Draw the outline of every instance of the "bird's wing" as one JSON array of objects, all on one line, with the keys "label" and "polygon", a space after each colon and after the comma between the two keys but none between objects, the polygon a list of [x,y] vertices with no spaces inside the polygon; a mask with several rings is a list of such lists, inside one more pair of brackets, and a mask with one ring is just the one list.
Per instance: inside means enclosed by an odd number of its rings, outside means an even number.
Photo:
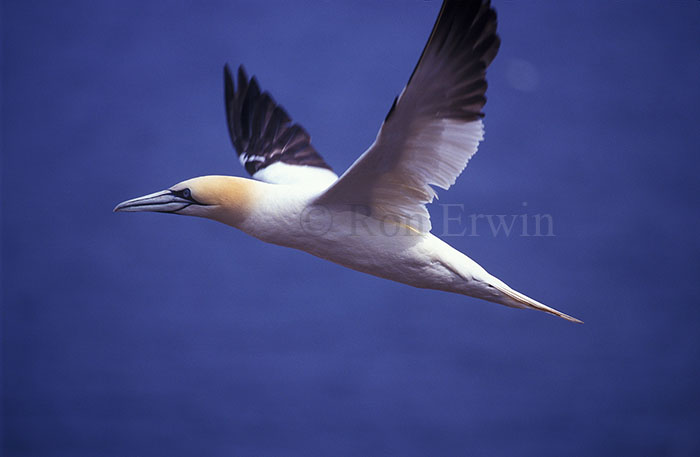
[{"label": "bird's wing", "polygon": [[431,202],[436,195],[432,185],[447,189],[454,183],[483,138],[482,109],[485,103],[486,69],[498,51],[500,40],[496,33],[496,15],[488,0],[461,1],[457,0],[445,0],[428,41],[408,83],[394,102],[373,144],[316,202],[323,205],[348,205],[362,208],[374,217],[391,220],[411,227],[420,232],[430,231],[430,220],[425,204]]},{"label": "bird's wing", "polygon": [[268,92],[261,92],[255,76],[249,79],[242,65],[238,70],[238,84],[236,88],[229,68],[227,64],[224,69],[225,103],[228,128],[231,140],[241,163],[253,178],[263,181],[278,184],[297,184],[318,181],[329,184],[337,180],[337,176],[323,159],[311,145],[310,136],[299,124],[294,123],[284,109],[278,105]]}]

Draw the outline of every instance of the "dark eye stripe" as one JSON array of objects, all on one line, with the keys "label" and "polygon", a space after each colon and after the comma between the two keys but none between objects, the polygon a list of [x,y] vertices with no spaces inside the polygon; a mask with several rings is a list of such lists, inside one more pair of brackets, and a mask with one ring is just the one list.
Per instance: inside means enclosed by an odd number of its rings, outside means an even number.
[{"label": "dark eye stripe", "polygon": [[192,196],[192,191],[188,188],[183,188],[185,189],[174,191],[176,190],[171,190],[171,193],[176,196],[184,199],[188,200],[194,204],[201,206],[209,206],[198,201]]},{"label": "dark eye stripe", "polygon": [[183,198],[187,199],[191,199],[191,192],[189,188],[186,188],[181,190],[175,191],[171,191],[173,195]]}]

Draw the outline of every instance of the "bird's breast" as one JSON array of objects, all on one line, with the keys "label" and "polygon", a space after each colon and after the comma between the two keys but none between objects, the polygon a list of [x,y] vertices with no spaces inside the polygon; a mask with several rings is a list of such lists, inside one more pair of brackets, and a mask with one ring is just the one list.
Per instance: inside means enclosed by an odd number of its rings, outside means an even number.
[{"label": "bird's breast", "polygon": [[432,235],[417,232],[410,227],[376,219],[358,211],[314,205],[314,198],[288,196],[265,203],[246,222],[242,229],[253,236],[267,242],[301,250],[316,256],[358,271],[420,287],[448,289],[452,283],[462,279],[441,261],[442,253],[434,246],[436,238]]}]

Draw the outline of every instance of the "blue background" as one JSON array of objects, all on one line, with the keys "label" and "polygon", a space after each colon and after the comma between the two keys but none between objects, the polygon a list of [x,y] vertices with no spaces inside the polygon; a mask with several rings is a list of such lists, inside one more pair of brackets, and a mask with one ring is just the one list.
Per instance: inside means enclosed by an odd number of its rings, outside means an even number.
[{"label": "blue background", "polygon": [[439,202],[465,205],[463,214],[552,214],[556,237],[491,236],[487,226],[478,237],[448,237],[448,241],[517,289],[586,321],[582,327],[541,313],[518,311],[461,296],[416,289],[357,273],[292,250],[266,245],[226,226],[199,219],[156,214],[111,214],[114,204],[202,174],[244,174],[231,149],[224,121],[222,64],[243,64],[312,135],[315,146],[340,173],[370,144],[393,99],[410,75],[440,7],[436,1],[350,2],[248,2],[22,1],[2,3],[2,225],[3,449],[6,456],[485,455],[698,455],[700,451],[700,264],[698,193],[700,128],[700,2],[613,2],[495,1],[503,45],[488,74],[487,138],[457,184]]}]

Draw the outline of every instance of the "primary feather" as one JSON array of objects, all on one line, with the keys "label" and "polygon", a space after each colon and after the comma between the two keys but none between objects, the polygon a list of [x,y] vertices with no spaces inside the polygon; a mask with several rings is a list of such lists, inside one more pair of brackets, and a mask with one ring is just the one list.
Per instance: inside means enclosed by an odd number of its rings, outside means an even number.
[{"label": "primary feather", "polygon": [[436,194],[432,186],[448,189],[455,182],[483,138],[482,109],[485,103],[486,69],[497,53],[501,41],[496,34],[496,15],[488,2],[470,2],[446,1],[443,5],[430,37],[409,82],[390,110],[373,145],[318,200],[318,204],[359,206],[378,219],[394,220],[422,232],[430,232],[431,225],[425,204],[431,202]]},{"label": "primary feather", "polygon": [[[255,76],[249,79],[242,65],[238,70],[238,84],[236,88],[229,66],[224,66],[225,103],[228,129],[232,143],[244,168],[254,178],[273,183],[291,183],[298,180],[294,177],[295,170],[302,174],[317,173],[336,176],[331,168],[311,145],[310,136],[303,127],[293,122],[282,106],[278,105],[268,92],[261,92]],[[281,167],[285,172],[270,173],[269,167],[274,166],[278,171]]]}]

